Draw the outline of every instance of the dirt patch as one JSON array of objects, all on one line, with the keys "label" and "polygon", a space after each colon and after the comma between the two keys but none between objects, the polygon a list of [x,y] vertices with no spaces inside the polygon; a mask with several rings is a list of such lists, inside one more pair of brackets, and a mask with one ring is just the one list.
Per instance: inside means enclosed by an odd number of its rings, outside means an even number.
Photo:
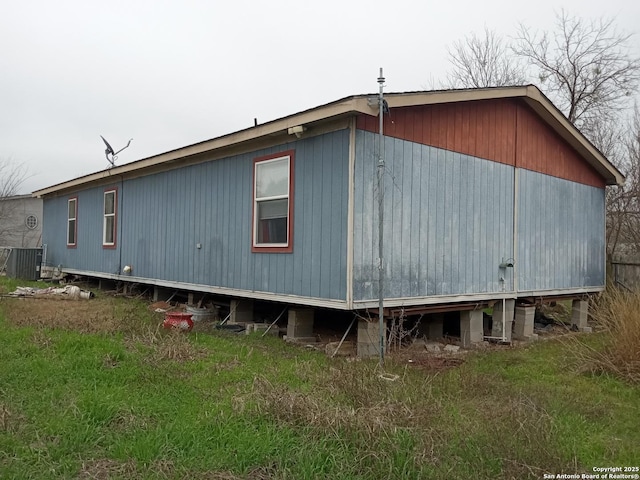
[{"label": "dirt patch", "polygon": [[14,433],[18,431],[25,421],[25,417],[11,409],[10,409],[4,404],[0,402],[0,431]]},{"label": "dirt patch", "polygon": [[[189,333],[162,329],[164,314],[146,311],[137,304],[127,303],[122,299],[111,297],[101,297],[93,299],[76,301],[56,298],[39,299],[29,298],[3,299],[0,305],[7,321],[12,325],[18,327],[35,327],[31,337],[34,344],[42,348],[50,347],[52,341],[47,329],[57,329],[80,332],[86,334],[107,334],[122,333],[125,344],[130,350],[137,350],[141,346],[149,349],[148,361],[153,362],[168,360],[182,362],[190,361],[208,356],[209,352],[190,341]],[[103,368],[116,368],[120,362],[118,358],[107,355],[103,360]],[[202,324],[196,331],[204,332],[208,328]]]},{"label": "dirt patch", "polygon": [[93,459],[82,463],[80,471],[77,477],[80,480],[107,480],[115,477],[134,478],[137,472],[136,463],[132,460],[125,462],[121,462],[110,459]]},{"label": "dirt patch", "polygon": [[445,352],[437,353],[433,353],[426,350],[422,344],[417,346],[405,348],[392,352],[386,357],[398,364],[403,365],[407,365],[413,368],[417,368],[432,373],[441,371],[457,367],[463,364],[465,360],[465,355],[469,352],[462,349],[455,353],[449,353]]},{"label": "dirt patch", "polygon": [[239,477],[229,472],[219,471],[177,471],[176,466],[170,460],[158,460],[143,468],[139,468],[134,460],[125,462],[104,458],[84,461],[76,478],[78,480],[107,480],[115,478],[148,478],[151,473],[154,478],[179,478],[185,480],[195,478],[206,480],[239,480],[243,478],[258,480],[272,478],[273,467],[262,467],[252,470],[247,477]]},{"label": "dirt patch", "polygon": [[8,322],[15,326],[21,327],[52,328],[78,331],[82,333],[114,333],[121,330],[122,322],[114,314],[114,306],[108,299],[78,300],[30,298],[18,298],[16,299],[4,299],[1,306]]}]

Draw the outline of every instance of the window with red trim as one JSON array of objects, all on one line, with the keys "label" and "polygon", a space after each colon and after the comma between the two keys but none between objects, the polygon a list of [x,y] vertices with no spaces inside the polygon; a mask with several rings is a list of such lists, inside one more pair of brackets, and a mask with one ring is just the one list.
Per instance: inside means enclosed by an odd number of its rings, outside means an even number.
[{"label": "window with red trim", "polygon": [[117,191],[115,190],[108,190],[104,192],[103,226],[103,247],[115,247],[116,243],[116,223],[117,201]]},{"label": "window with red trim", "polygon": [[254,162],[253,215],[253,251],[278,252],[288,253],[292,251],[292,206],[293,150],[269,156],[257,158]]},{"label": "window with red trim", "polygon": [[77,243],[77,196],[72,198],[68,199],[68,207],[67,230],[67,247],[75,247]]}]

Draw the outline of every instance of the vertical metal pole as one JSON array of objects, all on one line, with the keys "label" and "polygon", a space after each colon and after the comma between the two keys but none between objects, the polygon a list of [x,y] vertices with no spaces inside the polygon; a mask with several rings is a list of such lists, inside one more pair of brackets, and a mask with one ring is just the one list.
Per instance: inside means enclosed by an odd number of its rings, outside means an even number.
[{"label": "vertical metal pole", "polygon": [[384,157],[383,118],[384,102],[383,91],[385,78],[383,76],[383,69],[380,67],[380,75],[378,79],[379,87],[379,157],[377,169],[378,203],[378,223],[379,277],[378,281],[379,307],[379,326],[380,362],[380,366],[384,365],[385,343],[385,339],[386,331],[384,319],[384,288],[383,240],[384,198],[384,186],[383,179],[385,162]]}]

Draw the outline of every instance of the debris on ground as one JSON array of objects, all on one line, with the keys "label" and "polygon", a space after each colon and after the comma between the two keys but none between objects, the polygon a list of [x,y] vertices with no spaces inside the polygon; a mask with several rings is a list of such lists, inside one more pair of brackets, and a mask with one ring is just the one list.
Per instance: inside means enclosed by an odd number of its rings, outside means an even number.
[{"label": "debris on ground", "polygon": [[336,356],[344,357],[345,356],[356,356],[357,349],[356,348],[356,341],[345,341],[340,344],[340,342],[332,342],[328,343],[325,347],[325,351],[327,355],[331,357]]},{"label": "debris on ground", "polygon": [[75,300],[84,299],[89,299],[95,296],[92,292],[80,289],[78,286],[72,285],[68,285],[64,287],[50,287],[42,289],[31,287],[17,287],[15,291],[8,294],[8,296],[17,297],[51,298],[51,297],[71,299]]},{"label": "debris on ground", "polygon": [[168,311],[173,310],[175,307],[169,303],[168,303],[164,301],[160,301],[150,304],[148,308],[152,311],[159,313],[164,313]]}]

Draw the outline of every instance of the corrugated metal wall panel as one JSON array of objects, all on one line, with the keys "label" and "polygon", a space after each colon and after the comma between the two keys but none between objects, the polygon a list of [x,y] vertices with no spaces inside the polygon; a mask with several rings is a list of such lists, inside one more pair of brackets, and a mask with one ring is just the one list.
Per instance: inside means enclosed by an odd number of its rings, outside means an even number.
[{"label": "corrugated metal wall panel", "polygon": [[[102,187],[78,192],[78,245],[74,250],[66,247],[66,197],[45,199],[44,243],[48,245],[48,261],[53,264],[80,270],[115,273],[126,264],[133,265],[133,276],[193,283],[252,291],[260,291],[341,300],[346,300],[346,259],[349,131],[342,130],[258,151],[129,180],[118,186],[118,248],[110,250],[102,249]],[[253,158],[295,148],[294,183],[293,254],[251,253],[251,234]]]},{"label": "corrugated metal wall panel", "polygon": [[520,170],[519,189],[518,248],[517,252],[518,266],[518,291],[533,291],[600,286],[605,284],[605,242],[604,231],[605,213],[604,204],[605,200],[604,189],[589,186],[526,170]]},{"label": "corrugated metal wall panel", "polygon": [[40,277],[40,264],[42,252],[42,248],[20,248],[16,247],[9,250],[6,268],[6,277],[27,280],[38,280]]},{"label": "corrugated metal wall panel", "polygon": [[[400,298],[404,297],[501,292],[498,267],[502,259],[513,256],[513,167],[398,139],[385,137],[386,174],[385,179],[385,259],[387,284],[385,288],[385,297]],[[377,134],[358,130],[356,136],[354,238],[354,300],[370,300],[377,298],[377,194],[376,190]],[[506,290],[512,289],[511,279],[507,278]]]}]

